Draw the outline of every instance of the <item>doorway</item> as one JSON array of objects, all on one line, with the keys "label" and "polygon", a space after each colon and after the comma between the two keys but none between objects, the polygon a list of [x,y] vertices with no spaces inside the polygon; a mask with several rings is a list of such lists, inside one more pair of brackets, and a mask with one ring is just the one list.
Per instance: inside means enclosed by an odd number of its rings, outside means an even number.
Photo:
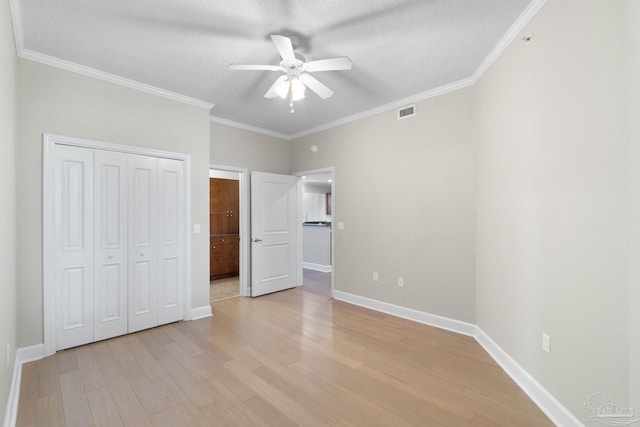
[{"label": "doorway", "polygon": [[301,177],[301,185],[302,211],[301,226],[302,246],[301,281],[303,289],[312,292],[330,297],[333,295],[334,282],[333,273],[333,245],[334,177],[333,168],[310,171],[296,174]]},{"label": "doorway", "polygon": [[210,225],[209,229],[210,257],[210,301],[214,302],[236,297],[243,295],[245,260],[243,246],[243,238],[244,228],[243,223],[245,203],[243,203],[244,181],[246,171],[222,166],[210,166]]}]

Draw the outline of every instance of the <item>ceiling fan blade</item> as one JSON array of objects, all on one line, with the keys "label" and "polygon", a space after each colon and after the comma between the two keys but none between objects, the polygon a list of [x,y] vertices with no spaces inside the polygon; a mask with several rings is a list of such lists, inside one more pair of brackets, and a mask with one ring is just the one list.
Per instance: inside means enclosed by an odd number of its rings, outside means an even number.
[{"label": "ceiling fan blade", "polygon": [[227,67],[231,70],[254,70],[277,71],[282,69],[278,66],[272,65],[252,65],[236,64],[232,64]]},{"label": "ceiling fan blade", "polygon": [[293,62],[296,60],[292,44],[290,38],[278,35],[270,35],[273,41],[283,60]]},{"label": "ceiling fan blade", "polygon": [[264,97],[267,98],[273,98],[277,96],[275,89],[278,85],[287,79],[287,75],[282,75],[277,79],[265,94]]},{"label": "ceiling fan blade", "polygon": [[312,72],[322,71],[345,70],[350,70],[352,67],[352,63],[348,57],[335,57],[337,58],[332,58],[312,61],[304,63],[303,67],[305,71]]},{"label": "ceiling fan blade", "polygon": [[299,75],[299,80],[317,94],[323,99],[326,99],[332,96],[334,92],[322,83],[315,78],[308,74],[303,73]]}]

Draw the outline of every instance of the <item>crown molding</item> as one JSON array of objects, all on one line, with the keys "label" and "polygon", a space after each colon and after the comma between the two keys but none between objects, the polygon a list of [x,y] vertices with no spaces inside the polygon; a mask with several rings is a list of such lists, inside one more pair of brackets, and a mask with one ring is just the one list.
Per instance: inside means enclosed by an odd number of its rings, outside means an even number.
[{"label": "crown molding", "polygon": [[19,54],[23,49],[23,33],[21,25],[22,23],[22,14],[20,6],[19,0],[9,0],[9,4],[13,26],[14,36],[14,40],[16,47],[16,53]]},{"label": "crown molding", "polygon": [[214,108],[215,104],[204,101],[173,92],[108,73],[89,67],[43,54],[24,48],[24,41],[22,23],[22,13],[19,0],[9,0],[9,4],[12,18],[17,57],[30,60],[98,79],[147,93],[166,98],[193,106],[210,110]]},{"label": "crown molding", "polygon": [[210,110],[214,108],[215,104],[200,100],[163,89],[128,79],[92,68],[29,50],[24,48],[24,42],[22,24],[22,13],[19,0],[9,0],[11,14],[14,32],[14,36],[16,47],[16,52],[18,57],[41,63],[101,80],[106,81],[122,86],[166,98],[193,106]]},{"label": "crown molding", "polygon": [[[289,135],[211,115],[211,122],[289,141],[323,131],[395,109],[464,88],[475,85],[544,5],[547,0],[534,0],[525,9],[519,17],[476,70],[471,77],[383,105],[333,121],[325,123],[297,133]],[[9,0],[13,24],[16,50],[19,57],[24,58],[120,85],[209,110],[214,108],[214,104],[148,85],[67,61],[24,49],[21,12],[19,0]]]},{"label": "crown molding", "polygon": [[149,85],[108,73],[89,67],[36,52],[26,49],[22,49],[18,54],[19,57],[48,65],[90,77],[109,82],[122,86],[166,98],[193,106],[210,110],[216,105],[214,104]]},{"label": "crown molding", "polygon": [[427,91],[362,112],[320,125],[312,128],[289,136],[294,141],[299,138],[323,131],[381,113],[393,110],[414,103],[422,101],[454,91],[475,85],[489,69],[525,27],[544,5],[547,0],[533,0],[525,9],[481,64],[476,70],[471,77],[464,79]]},{"label": "crown molding", "polygon": [[407,105],[416,103],[431,98],[439,96],[444,94],[471,86],[476,82],[471,78],[467,78],[437,88],[388,103],[375,108],[371,109],[335,120],[289,136],[290,139],[295,140],[305,136],[323,131],[366,118],[378,114],[390,111]]},{"label": "crown molding", "polygon": [[223,125],[264,135],[269,136],[288,141],[289,141],[293,138],[291,136],[262,128],[226,119],[222,118],[212,115],[210,115],[210,122],[211,122]]},{"label": "crown molding", "polygon": [[525,27],[535,16],[548,0],[534,0],[529,4],[489,54],[478,68],[477,68],[472,77],[475,85],[482,77],[502,54]]}]

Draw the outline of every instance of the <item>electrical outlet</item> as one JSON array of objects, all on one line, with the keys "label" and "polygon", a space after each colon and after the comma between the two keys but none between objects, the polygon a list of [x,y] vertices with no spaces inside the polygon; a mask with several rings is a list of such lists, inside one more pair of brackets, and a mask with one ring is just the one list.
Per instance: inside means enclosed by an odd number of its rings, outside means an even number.
[{"label": "electrical outlet", "polygon": [[404,285],[404,279],[401,277],[399,277],[398,280],[398,285],[399,287],[403,287]]},{"label": "electrical outlet", "polygon": [[550,354],[550,336],[545,333],[542,333],[542,350],[548,354]]},{"label": "electrical outlet", "polygon": [[378,274],[377,272],[373,272],[373,280],[374,282],[378,282],[379,278]]}]

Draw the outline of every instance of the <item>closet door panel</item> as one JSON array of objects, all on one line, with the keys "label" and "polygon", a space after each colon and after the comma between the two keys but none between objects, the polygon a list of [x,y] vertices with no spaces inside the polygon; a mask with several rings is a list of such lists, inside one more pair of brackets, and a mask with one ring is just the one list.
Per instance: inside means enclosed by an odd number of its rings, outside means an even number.
[{"label": "closet door panel", "polygon": [[124,334],[128,332],[127,289],[127,208],[128,159],[126,154],[106,151],[96,150],[95,155],[95,218],[94,222],[95,256],[94,305],[94,337],[96,341]]},{"label": "closet door panel", "polygon": [[183,239],[184,231],[184,188],[183,181],[184,177],[183,162],[170,159],[158,159],[158,183],[159,189],[158,212],[158,260],[159,264],[158,315],[158,324],[170,323],[184,318],[184,256],[183,251],[184,243]]},{"label": "closet door panel", "polygon": [[158,239],[157,230],[157,158],[137,155],[129,155],[129,248],[128,254],[129,264],[129,333],[156,326],[158,321],[158,301],[157,296],[158,280],[157,243]]},{"label": "closet door panel", "polygon": [[56,350],[77,346],[93,341],[93,205],[94,152],[89,149],[65,146],[58,146],[55,151],[55,167],[54,188],[55,196],[54,215],[56,248],[55,259],[55,276]]}]

